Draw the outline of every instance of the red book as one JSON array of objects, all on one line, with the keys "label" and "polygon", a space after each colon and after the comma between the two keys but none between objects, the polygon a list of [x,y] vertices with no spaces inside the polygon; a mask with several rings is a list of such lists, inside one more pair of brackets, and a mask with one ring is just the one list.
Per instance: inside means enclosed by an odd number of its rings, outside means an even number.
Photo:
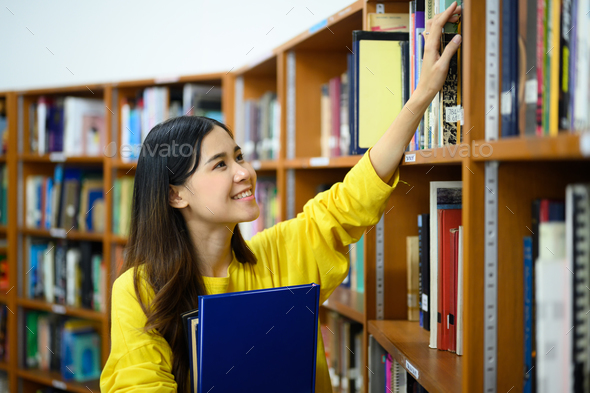
[{"label": "red book", "polygon": [[451,289],[450,291],[452,269],[450,265],[452,264],[451,253],[451,229],[458,228],[461,224],[461,209],[438,209],[438,245],[439,249],[438,258],[438,312],[437,321],[438,325],[437,332],[437,348],[441,350],[450,350],[449,329],[447,325],[447,321],[451,300]]},{"label": "red book", "polygon": [[450,293],[449,300],[449,307],[446,321],[448,330],[449,344],[449,351],[456,352],[457,332],[456,326],[457,310],[457,290],[458,278],[457,274],[458,270],[458,256],[460,251],[458,243],[459,237],[459,232],[458,227],[450,230],[451,237],[450,242],[450,265],[451,271],[449,275],[450,279],[449,289]]},{"label": "red book", "polygon": [[330,152],[332,157],[341,156],[340,147],[340,130],[341,126],[340,119],[340,106],[341,84],[340,77],[335,77],[329,80],[329,91],[331,111],[331,127]]}]

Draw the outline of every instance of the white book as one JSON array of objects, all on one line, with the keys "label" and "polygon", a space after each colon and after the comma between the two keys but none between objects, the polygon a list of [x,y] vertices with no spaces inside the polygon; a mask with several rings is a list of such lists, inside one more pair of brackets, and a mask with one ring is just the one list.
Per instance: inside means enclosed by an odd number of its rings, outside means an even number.
[{"label": "white book", "polygon": [[577,21],[573,21],[577,30],[575,48],[575,69],[575,82],[576,86],[573,92],[574,106],[574,127],[577,131],[590,128],[590,31],[590,12],[587,11],[590,9],[590,0],[578,0]]},{"label": "white book", "polygon": [[437,347],[437,326],[438,304],[438,225],[437,198],[440,190],[445,189],[451,189],[462,188],[462,181],[442,181],[440,182],[430,182],[430,271],[430,347],[436,349]]},{"label": "white book", "polygon": [[46,132],[47,110],[47,105],[44,99],[40,98],[38,101],[37,108],[38,135],[38,154],[42,155],[46,153]]},{"label": "white book", "polygon": [[44,291],[45,299],[49,304],[54,302],[54,270],[54,258],[55,252],[54,247],[56,243],[50,242],[46,251],[44,252],[43,265]]},{"label": "white book", "polygon": [[80,302],[81,278],[79,272],[79,266],[81,258],[81,251],[77,248],[69,248],[66,253],[66,272],[67,276],[66,283],[66,305],[74,307],[80,307]]},{"label": "white book", "polygon": [[[124,162],[129,162],[134,161],[132,158],[132,154],[128,153],[129,148],[136,149],[136,146],[131,146],[130,129],[130,106],[127,102],[121,106],[121,146],[117,150],[126,152],[125,154],[121,154],[121,160]],[[121,150],[122,146],[126,146],[125,150]]]},{"label": "white book", "polygon": [[104,125],[106,108],[102,99],[91,99],[75,97],[66,97],[64,101],[64,122],[63,151],[66,156],[79,156],[84,155],[95,156],[100,155],[104,148],[105,137],[106,133]]}]

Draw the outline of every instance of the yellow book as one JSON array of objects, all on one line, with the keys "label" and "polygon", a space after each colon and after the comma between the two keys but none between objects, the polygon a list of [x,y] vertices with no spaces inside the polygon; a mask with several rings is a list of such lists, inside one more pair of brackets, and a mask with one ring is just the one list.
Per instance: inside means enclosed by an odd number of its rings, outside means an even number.
[{"label": "yellow book", "polygon": [[561,0],[551,0],[550,18],[551,30],[550,41],[548,44],[550,47],[550,81],[549,118],[549,135],[554,136],[558,134],[559,126],[559,93],[560,89],[559,82],[559,70],[560,48],[560,34],[561,36],[560,25]]},{"label": "yellow book", "polygon": [[408,321],[419,321],[420,314],[418,297],[419,295],[419,240],[418,236],[408,236],[406,239],[407,252],[406,250],[407,268],[407,303]]},{"label": "yellow book", "polygon": [[376,143],[389,127],[402,108],[402,78],[401,41],[394,41],[360,40],[359,45],[359,82],[358,86],[359,96],[359,126],[358,135],[360,148],[370,148]]}]

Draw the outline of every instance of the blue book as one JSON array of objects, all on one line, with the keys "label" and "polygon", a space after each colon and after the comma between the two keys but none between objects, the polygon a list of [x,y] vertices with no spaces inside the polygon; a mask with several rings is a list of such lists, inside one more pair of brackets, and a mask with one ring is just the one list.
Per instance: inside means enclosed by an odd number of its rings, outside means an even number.
[{"label": "blue book", "polygon": [[533,270],[532,247],[532,236],[524,237],[524,352],[525,374],[525,378],[523,390],[524,393],[532,393],[533,374],[529,372],[532,368],[533,358],[532,360],[533,342],[532,328],[533,318]]},{"label": "blue book", "polygon": [[312,284],[200,296],[198,312],[187,318],[187,325],[191,366],[192,392],[205,393],[211,390],[227,392],[234,391],[246,392],[279,391],[284,393],[315,392],[316,361],[320,287],[316,284]]}]

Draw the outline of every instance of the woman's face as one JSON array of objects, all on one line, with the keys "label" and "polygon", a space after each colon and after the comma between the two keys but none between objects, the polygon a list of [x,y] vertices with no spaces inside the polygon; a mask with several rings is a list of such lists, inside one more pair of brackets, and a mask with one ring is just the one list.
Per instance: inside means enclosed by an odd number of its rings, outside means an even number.
[{"label": "woman's face", "polygon": [[[215,126],[214,129],[202,140],[200,160],[196,172],[187,180],[184,196],[187,200],[191,213],[192,218],[212,223],[229,224],[252,221],[259,217],[260,211],[254,196],[256,181],[256,173],[250,164],[245,161],[239,148],[227,132],[219,126]],[[250,195],[244,197],[244,192]]]}]

